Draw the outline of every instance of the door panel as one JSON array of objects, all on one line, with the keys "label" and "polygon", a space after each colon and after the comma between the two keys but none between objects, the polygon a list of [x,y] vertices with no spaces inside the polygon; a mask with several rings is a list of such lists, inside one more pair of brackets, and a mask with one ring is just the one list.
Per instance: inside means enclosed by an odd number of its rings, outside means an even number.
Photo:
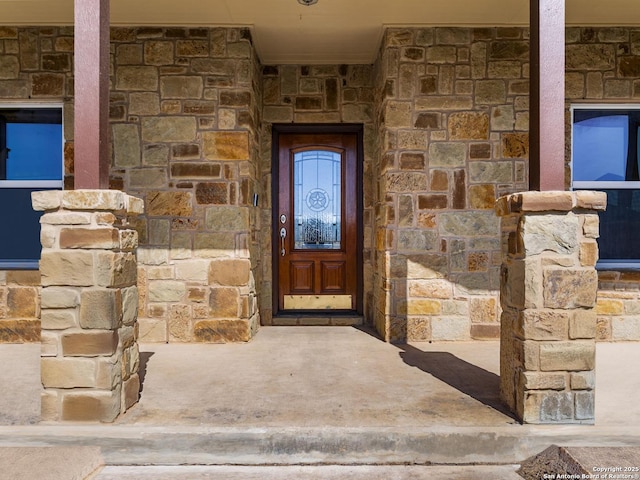
[{"label": "door panel", "polygon": [[357,298],[358,282],[358,241],[357,154],[357,136],[353,134],[287,134],[279,135],[278,146],[278,183],[277,228],[279,245],[277,262],[278,310],[356,310],[358,306]]}]

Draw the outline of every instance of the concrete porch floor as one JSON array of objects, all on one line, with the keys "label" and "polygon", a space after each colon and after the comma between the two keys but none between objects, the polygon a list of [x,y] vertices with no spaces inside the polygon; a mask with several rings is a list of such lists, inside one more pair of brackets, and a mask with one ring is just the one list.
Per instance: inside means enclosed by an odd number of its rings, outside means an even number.
[{"label": "concrete porch floor", "polygon": [[386,344],[363,329],[348,327],[263,327],[250,344],[213,345],[147,344],[141,346],[143,387],[139,404],[111,425],[37,423],[39,386],[39,345],[0,345],[0,381],[4,387],[0,405],[0,446],[58,446],[87,445],[100,447],[107,465],[137,465],[408,464],[515,464],[553,444],[569,446],[607,446],[640,445],[640,406],[638,402],[640,343],[597,344],[596,425],[542,426],[519,425],[504,409],[498,396],[499,346],[497,342]]}]

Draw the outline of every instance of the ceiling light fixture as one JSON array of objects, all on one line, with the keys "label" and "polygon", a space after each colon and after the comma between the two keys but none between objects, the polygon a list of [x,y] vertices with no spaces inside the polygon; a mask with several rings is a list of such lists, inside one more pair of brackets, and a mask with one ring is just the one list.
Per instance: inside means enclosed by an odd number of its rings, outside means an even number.
[{"label": "ceiling light fixture", "polygon": [[301,5],[310,6],[315,4],[319,1],[317,0],[298,0],[298,1]]}]

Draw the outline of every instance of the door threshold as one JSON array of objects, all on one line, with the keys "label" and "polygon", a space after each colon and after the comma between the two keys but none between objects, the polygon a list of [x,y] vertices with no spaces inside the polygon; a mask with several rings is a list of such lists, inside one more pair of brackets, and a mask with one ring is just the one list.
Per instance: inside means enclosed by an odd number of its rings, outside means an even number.
[{"label": "door threshold", "polygon": [[355,314],[341,314],[334,312],[324,315],[320,313],[309,314],[297,313],[281,313],[272,318],[272,326],[358,326],[364,324],[363,316]]}]

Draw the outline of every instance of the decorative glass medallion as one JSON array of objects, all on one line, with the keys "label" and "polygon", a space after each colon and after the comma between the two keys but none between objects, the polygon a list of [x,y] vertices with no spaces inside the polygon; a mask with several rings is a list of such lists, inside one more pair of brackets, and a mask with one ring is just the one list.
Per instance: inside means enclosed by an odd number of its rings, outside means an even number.
[{"label": "decorative glass medallion", "polygon": [[322,150],[310,150],[296,153],[293,160],[294,194],[294,235],[295,249],[341,249],[341,154],[332,151]]}]

